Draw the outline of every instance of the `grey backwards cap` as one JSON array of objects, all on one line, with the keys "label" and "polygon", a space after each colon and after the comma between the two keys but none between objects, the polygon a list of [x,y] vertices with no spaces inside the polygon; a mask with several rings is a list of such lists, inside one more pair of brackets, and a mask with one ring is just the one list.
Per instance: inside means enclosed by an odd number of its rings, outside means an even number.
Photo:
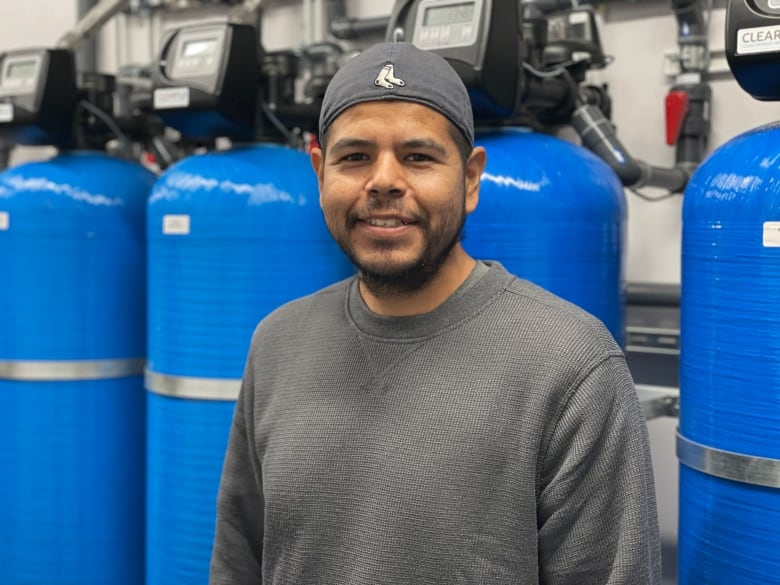
[{"label": "grey backwards cap", "polygon": [[418,48],[411,43],[385,42],[373,46],[347,61],[336,73],[327,86],[320,113],[319,132],[322,137],[333,122],[345,109],[363,102],[386,100],[398,100],[416,102],[432,108],[447,117],[463,134],[472,146],[474,141],[474,124],[470,98],[463,82],[449,63],[438,54]]}]

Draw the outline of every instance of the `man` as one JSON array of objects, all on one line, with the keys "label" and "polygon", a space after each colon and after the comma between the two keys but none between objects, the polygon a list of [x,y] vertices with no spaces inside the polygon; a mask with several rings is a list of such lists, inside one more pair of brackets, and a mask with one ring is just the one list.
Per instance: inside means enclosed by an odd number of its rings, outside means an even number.
[{"label": "man", "polygon": [[218,519],[211,569],[211,585],[365,585],[442,584],[646,585],[660,583],[659,543],[652,472],[645,423],[625,360],[609,333],[597,320],[570,304],[506,272],[498,263],[474,261],[459,243],[465,216],[476,208],[486,152],[473,146],[473,119],[467,92],[454,70],[439,56],[402,43],[380,43],[345,63],[328,86],[320,118],[320,148],[312,152],[326,225],[358,269],[358,276],[280,308],[260,324],[253,339],[229,443],[218,500]]}]

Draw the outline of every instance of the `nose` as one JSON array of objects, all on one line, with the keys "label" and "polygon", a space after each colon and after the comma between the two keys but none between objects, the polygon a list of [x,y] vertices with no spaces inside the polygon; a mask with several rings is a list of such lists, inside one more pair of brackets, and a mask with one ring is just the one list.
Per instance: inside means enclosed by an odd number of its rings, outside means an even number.
[{"label": "nose", "polygon": [[366,183],[365,188],[367,193],[372,196],[384,196],[401,197],[406,191],[407,185],[402,166],[393,153],[388,152],[379,155],[371,168],[371,172]]}]

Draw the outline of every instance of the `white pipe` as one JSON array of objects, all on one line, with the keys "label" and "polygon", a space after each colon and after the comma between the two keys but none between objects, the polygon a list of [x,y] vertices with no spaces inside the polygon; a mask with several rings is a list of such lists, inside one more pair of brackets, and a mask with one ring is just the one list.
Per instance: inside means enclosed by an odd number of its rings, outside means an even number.
[{"label": "white pipe", "polygon": [[263,8],[264,0],[245,0],[242,4],[230,9],[228,13],[228,22],[235,22],[250,23],[254,24],[257,20],[257,13]]},{"label": "white pipe", "polygon": [[152,61],[159,58],[159,53],[161,38],[161,19],[159,11],[155,11],[150,14],[148,26],[149,26],[149,49]]},{"label": "white pipe", "polygon": [[306,4],[307,6],[306,13],[307,35],[304,40],[305,41],[305,45],[309,45],[313,43],[315,38],[315,21],[314,4],[314,0],[308,0]]},{"label": "white pipe", "polygon": [[129,4],[130,0],[103,0],[91,8],[72,29],[63,35],[56,46],[74,51],[97,29],[113,16],[120,12]]},{"label": "white pipe", "polygon": [[325,12],[326,8],[324,0],[313,0],[312,7],[313,19],[312,43],[317,43],[325,41],[325,34],[324,23],[326,19]]},{"label": "white pipe", "polygon": [[302,37],[302,45],[305,46],[310,44],[311,35],[310,32],[310,0],[302,0],[301,5],[301,15]]},{"label": "white pipe", "polygon": [[119,71],[122,66],[126,64],[128,59],[127,50],[127,39],[128,35],[127,30],[127,21],[124,14],[120,14],[115,21],[115,36],[116,46],[115,50],[116,56],[116,71]]},{"label": "white pipe", "polygon": [[138,21],[133,17],[129,16],[125,16],[123,19],[123,31],[124,47],[123,51],[125,56],[125,64],[131,63],[134,59],[133,50],[134,43],[132,42],[133,36],[133,24]]}]

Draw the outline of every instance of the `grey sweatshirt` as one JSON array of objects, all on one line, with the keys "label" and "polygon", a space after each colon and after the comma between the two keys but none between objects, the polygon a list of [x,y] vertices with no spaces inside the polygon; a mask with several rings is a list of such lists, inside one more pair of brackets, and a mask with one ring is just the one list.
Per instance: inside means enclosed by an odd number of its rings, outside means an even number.
[{"label": "grey sweatshirt", "polygon": [[232,427],[218,499],[217,528],[211,564],[210,585],[379,585],[434,584],[653,585],[660,583],[660,553],[654,488],[646,426],[623,354],[600,322],[580,309],[511,274],[495,263],[475,270],[463,286],[437,310],[421,316],[396,318],[375,315],[364,305],[354,278],[279,308],[259,325],[254,335]]}]

